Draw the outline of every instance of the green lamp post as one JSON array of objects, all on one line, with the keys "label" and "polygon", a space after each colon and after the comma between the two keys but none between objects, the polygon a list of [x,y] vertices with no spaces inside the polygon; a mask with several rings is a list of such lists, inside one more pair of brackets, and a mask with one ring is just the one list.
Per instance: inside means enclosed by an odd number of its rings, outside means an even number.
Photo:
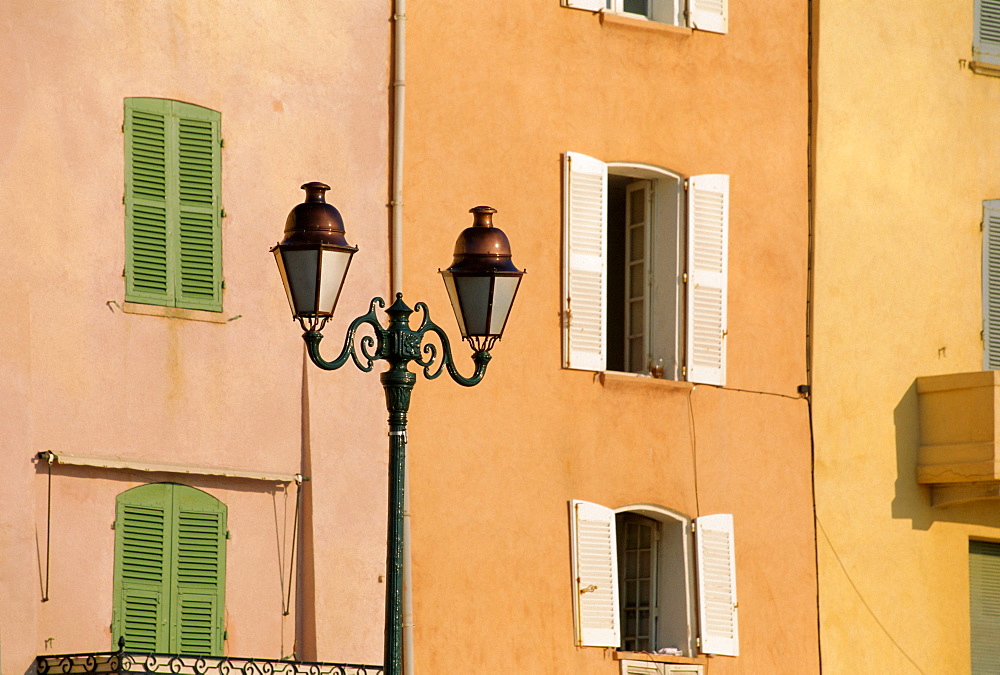
[{"label": "green lamp post", "polygon": [[[482,380],[491,357],[490,350],[501,337],[524,271],[513,266],[508,237],[491,223],[495,209],[481,205],[470,210],[475,221],[458,236],[452,265],[441,272],[464,340],[472,346],[475,371],[470,377],[463,377],[456,368],[447,334],[430,319],[427,305],[419,301],[413,310],[404,303],[399,292],[386,310],[389,325],[382,327],[374,308],[386,306],[381,296],[372,299],[367,313],[354,319],[348,328],[341,353],[332,361],[323,360],[319,349],[323,328],[333,315],[352,257],[358,249],[347,244],[342,216],[337,209],[325,201],[326,184],[313,182],[303,185],[307,199],[292,210],[286,222],[283,241],[272,248],[294,318],[300,322],[310,358],[322,370],[336,370],[351,360],[362,371],[371,372],[375,361],[385,360],[389,367],[379,375],[385,392],[389,427],[389,495],[387,540],[384,663],[384,675],[400,675],[402,666],[402,530],[407,411],[416,375],[407,368],[410,362],[423,369],[426,379],[435,379],[445,369],[454,381],[464,386],[474,386]],[[420,325],[413,330],[408,323],[414,311],[422,313]],[[359,327],[369,326],[375,334],[355,339]],[[434,342],[422,343],[428,333],[437,336],[441,343],[440,354]]]}]

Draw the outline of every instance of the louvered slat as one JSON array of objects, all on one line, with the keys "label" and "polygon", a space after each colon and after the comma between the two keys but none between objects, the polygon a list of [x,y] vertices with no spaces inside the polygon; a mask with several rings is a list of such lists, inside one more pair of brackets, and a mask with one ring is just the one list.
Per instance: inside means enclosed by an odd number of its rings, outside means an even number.
[{"label": "louvered slat", "polygon": [[606,325],[607,231],[607,167],[603,162],[579,153],[567,152],[564,160],[565,190],[564,221],[564,358],[567,368],[603,371],[606,367]]},{"label": "louvered slat", "polygon": [[983,203],[983,246],[982,275],[984,362],[984,370],[1000,370],[1000,200],[991,200]]},{"label": "louvered slat", "polygon": [[147,652],[155,652],[160,650],[162,646],[158,642],[162,608],[162,599],[160,594],[153,591],[131,588],[124,590],[124,606],[123,623],[125,642],[125,648],[130,651]]},{"label": "louvered slat", "polygon": [[992,542],[969,541],[970,627],[972,675],[982,675],[1000,672],[1000,544]]}]

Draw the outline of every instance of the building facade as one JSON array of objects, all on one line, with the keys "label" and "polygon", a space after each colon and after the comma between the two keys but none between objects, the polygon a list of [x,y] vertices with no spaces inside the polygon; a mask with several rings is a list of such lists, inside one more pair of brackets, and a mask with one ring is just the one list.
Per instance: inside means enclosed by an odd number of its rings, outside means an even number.
[{"label": "building facade", "polygon": [[[280,238],[286,214],[303,196],[297,186],[310,180],[327,180],[361,250],[341,304],[363,310],[371,294],[387,291],[388,3],[164,1],[140,3],[5,3],[1,10],[0,208],[9,252],[0,284],[5,316],[0,334],[3,489],[0,503],[0,671],[28,672],[39,655],[112,652],[123,638],[125,650],[377,664],[381,663],[385,500],[384,409],[379,385],[352,375],[326,378],[309,369],[269,249]],[[357,408],[345,416],[339,403],[347,399]]]},{"label": "building facade", "polygon": [[498,209],[493,222],[509,236],[515,264],[528,270],[483,383],[470,391],[446,382],[419,382],[413,395],[409,441],[416,672],[683,673],[816,672],[819,666],[808,406],[798,388],[806,382],[805,332],[808,228],[808,18],[807,3],[686,3],[576,2],[433,3],[413,0],[407,6],[404,276],[408,299],[427,301],[439,323],[451,325],[446,292],[434,271],[449,264],[456,233],[472,221],[465,211],[483,203]]},{"label": "building facade", "polygon": [[989,608],[1000,596],[993,582],[1000,539],[1000,520],[996,512],[995,427],[996,257],[992,254],[1000,180],[995,161],[1000,151],[1000,83],[998,67],[1000,9],[995,2],[906,3],[877,7],[856,2],[820,2],[814,4],[814,284],[811,335],[822,656],[825,673],[851,672],[861,664],[870,672],[993,673],[1000,671],[996,643],[1000,632]]}]

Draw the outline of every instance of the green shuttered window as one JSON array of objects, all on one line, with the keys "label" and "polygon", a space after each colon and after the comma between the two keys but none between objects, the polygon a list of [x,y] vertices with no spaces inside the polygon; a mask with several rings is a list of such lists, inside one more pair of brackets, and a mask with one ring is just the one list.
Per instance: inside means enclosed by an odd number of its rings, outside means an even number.
[{"label": "green shuttered window", "polygon": [[983,201],[982,302],[984,354],[984,370],[1000,370],[1000,200]]},{"label": "green shuttered window", "polygon": [[222,310],[221,281],[220,113],[202,107],[166,99],[128,98],[125,103],[126,300],[131,302],[214,311]]},{"label": "green shuttered window", "polygon": [[119,637],[125,637],[125,648],[130,651],[211,655],[222,655],[225,575],[226,506],[210,495],[185,485],[160,483],[138,487],[120,494],[117,499],[113,636],[115,646]]},{"label": "green shuttered window", "polygon": [[969,541],[970,614],[971,630],[971,672],[975,675],[1000,673],[1000,544],[991,542]]},{"label": "green shuttered window", "polygon": [[975,61],[996,65],[1000,65],[1000,0],[975,0],[974,34],[973,57]]}]

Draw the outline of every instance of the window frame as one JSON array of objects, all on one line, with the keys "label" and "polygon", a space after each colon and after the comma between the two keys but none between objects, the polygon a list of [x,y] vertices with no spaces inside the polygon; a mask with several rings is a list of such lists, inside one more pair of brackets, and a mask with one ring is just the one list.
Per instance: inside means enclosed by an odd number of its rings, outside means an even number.
[{"label": "window frame", "polygon": [[676,521],[681,538],[684,569],[684,597],[688,599],[683,614],[688,643],[682,647],[685,656],[693,656],[699,653],[734,656],[739,655],[738,610],[733,519],[732,514],[713,514],[692,519],[669,509],[649,504],[633,504],[615,509],[582,500],[569,500],[569,509],[573,581],[575,638],[577,645],[621,649],[622,640],[616,520],[617,515],[632,512],[663,522]]},{"label": "window frame", "polygon": [[[603,372],[609,370],[609,290],[613,280],[608,267],[612,254],[609,243],[611,186],[609,175],[652,181],[656,212],[651,219],[654,265],[661,269],[651,276],[651,296],[657,304],[646,316],[646,324],[654,338],[646,343],[646,356],[655,359],[658,353],[673,361],[665,365],[663,378],[724,386],[726,378],[726,347],[728,303],[729,175],[707,174],[685,177],[673,171],[638,162],[606,162],[581,153],[568,151],[563,156],[563,170],[562,349],[563,368]],[[669,264],[655,261],[673,256]],[[643,369],[629,372],[644,374]]]},{"label": "window frame", "polygon": [[221,113],[202,106],[169,99],[133,97],[124,100],[125,301],[133,303],[214,312],[222,312],[221,159]]}]

